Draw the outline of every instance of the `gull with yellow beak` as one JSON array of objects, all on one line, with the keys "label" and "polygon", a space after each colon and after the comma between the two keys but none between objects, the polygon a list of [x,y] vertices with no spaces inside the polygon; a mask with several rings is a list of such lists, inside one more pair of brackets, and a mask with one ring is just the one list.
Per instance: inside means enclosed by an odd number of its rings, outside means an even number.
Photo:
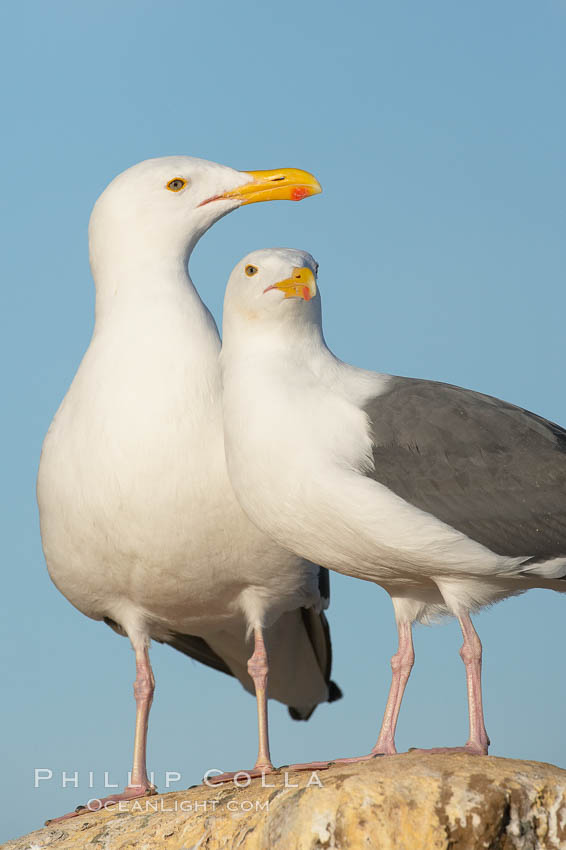
[{"label": "gull with yellow beak", "polygon": [[[338,698],[340,691],[330,679],[331,653],[329,629],[322,609],[328,604],[328,572],[279,547],[249,522],[232,493],[225,465],[221,410],[220,341],[217,327],[188,275],[187,262],[199,238],[215,221],[240,206],[270,200],[299,200],[322,191],[314,176],[296,169],[244,172],[199,159],[180,156],[144,161],[116,177],[96,202],[89,227],[90,261],[96,287],[95,327],[92,340],[45,439],[37,482],[43,547],[51,579],[75,607],[130,639],[136,658],[136,716],[132,777],[125,790],[89,805],[91,811],[117,801],[154,793],[146,769],[146,736],[155,683],[147,651],[151,639],[166,643],[211,667],[234,676],[257,697],[260,745],[255,773],[272,770],[267,729],[267,697],[286,703],[294,719],[307,719],[318,703]],[[83,806],[63,818],[89,811]]]},{"label": "gull with yellow beak", "polygon": [[403,694],[414,662],[412,624],[446,613],[455,616],[461,625],[469,707],[469,738],[463,747],[439,748],[435,751],[487,754],[489,742],[484,723],[481,683],[482,647],[469,612],[536,587],[566,592],[566,430],[539,416],[495,398],[450,385],[371,372],[340,362],[326,346],[322,329],[320,297],[315,282],[317,266],[311,255],[286,248],[252,252],[236,266],[229,280],[224,303],[222,364],[225,443],[229,475],[240,503],[256,526],[294,554],[342,573],[380,584],[392,598],[398,630],[399,647],[392,659],[391,686],[378,741],[368,755],[340,760],[355,761],[396,753],[395,731]]}]

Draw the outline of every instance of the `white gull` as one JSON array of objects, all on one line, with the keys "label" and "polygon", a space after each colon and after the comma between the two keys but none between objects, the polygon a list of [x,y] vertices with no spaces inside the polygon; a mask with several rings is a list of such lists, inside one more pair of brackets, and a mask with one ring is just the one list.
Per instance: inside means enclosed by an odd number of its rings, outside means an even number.
[{"label": "white gull", "polygon": [[[154,686],[148,651],[150,639],[165,642],[209,665],[237,677],[246,689],[257,694],[260,744],[256,769],[271,770],[267,728],[267,695],[287,704],[295,718],[307,718],[317,704],[340,694],[330,680],[330,639],[321,599],[328,584],[324,571],[279,547],[249,523],[233,495],[226,472],[222,428],[218,328],[188,276],[187,263],[197,241],[215,221],[241,205],[263,200],[300,199],[321,190],[310,174],[293,169],[247,173],[191,157],[168,157],[142,162],[118,176],[98,199],[91,217],[89,232],[91,266],[96,286],[96,317],[93,338],[44,441],[37,485],[42,541],[49,572],[56,586],[78,610],[128,636],[136,653],[136,724],[131,784],[107,802],[154,792],[146,771],[146,733]],[[250,632],[255,636],[255,650],[248,664]],[[267,685],[267,652],[271,662]]]},{"label": "white gull", "polygon": [[[487,754],[489,742],[484,723],[481,688],[481,643],[470,618],[470,611],[534,587],[566,592],[566,430],[536,415],[495,398],[437,382],[391,376],[358,369],[338,360],[325,345],[322,329],[320,296],[315,281],[317,266],[310,254],[285,248],[253,252],[238,264],[229,279],[224,306],[222,365],[225,438],[229,475],[241,504],[255,524],[285,548],[331,569],[380,584],[392,597],[399,636],[399,649],[392,659],[393,677],[380,734],[369,756],[395,753],[395,728],[404,691],[413,663],[412,624],[448,612],[459,619],[464,639],[461,654],[466,668],[470,733],[465,747],[435,750]],[[343,289],[350,296],[354,280]]]}]

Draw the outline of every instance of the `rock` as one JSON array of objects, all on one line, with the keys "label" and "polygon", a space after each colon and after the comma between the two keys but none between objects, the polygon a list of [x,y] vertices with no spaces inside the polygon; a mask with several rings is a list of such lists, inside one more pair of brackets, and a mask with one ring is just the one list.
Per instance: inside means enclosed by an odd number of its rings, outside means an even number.
[{"label": "rock", "polygon": [[491,757],[410,753],[392,757],[379,757],[366,763],[336,766],[315,772],[280,772],[250,781],[248,787],[236,788],[232,783],[219,787],[199,786],[188,791],[163,794],[116,806],[98,814],[87,814],[37,831],[2,846],[6,850],[170,850],[306,850],[374,848],[381,850],[566,850],[566,772],[552,765]]}]

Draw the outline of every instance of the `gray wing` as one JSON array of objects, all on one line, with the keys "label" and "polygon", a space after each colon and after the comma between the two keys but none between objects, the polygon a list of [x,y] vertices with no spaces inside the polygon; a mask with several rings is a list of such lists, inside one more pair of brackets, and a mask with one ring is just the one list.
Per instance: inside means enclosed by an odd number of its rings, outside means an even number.
[{"label": "gray wing", "polygon": [[[197,636],[181,634],[182,633],[172,633],[169,638],[164,639],[152,636],[152,639],[160,643],[165,643],[171,646],[178,651],[194,659],[207,666],[231,676],[235,675],[224,661],[209,645],[205,640]],[[127,637],[127,634],[121,625],[114,620],[108,617],[104,617],[103,621],[118,634]]]},{"label": "gray wing", "polygon": [[531,562],[566,555],[566,430],[532,413],[492,397],[447,384],[393,376],[386,392],[365,405],[372,427],[375,471],[366,473],[410,503],[431,514],[498,554],[510,556],[528,556]]},{"label": "gray wing", "polygon": [[174,633],[166,640],[160,640],[161,643],[166,643],[178,651],[194,659],[207,666],[231,676],[235,675],[224,661],[209,645],[205,640],[197,636]]},{"label": "gray wing", "polygon": [[318,585],[323,609],[328,608],[330,603],[330,581],[329,570],[323,567],[319,567]]}]

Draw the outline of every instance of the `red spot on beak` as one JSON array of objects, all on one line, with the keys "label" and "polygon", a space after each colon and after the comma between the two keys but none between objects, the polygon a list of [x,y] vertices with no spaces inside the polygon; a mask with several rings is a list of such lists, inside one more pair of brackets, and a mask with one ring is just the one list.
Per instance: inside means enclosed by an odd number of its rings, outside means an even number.
[{"label": "red spot on beak", "polygon": [[304,300],[308,301],[311,300],[311,295],[310,290],[308,286],[304,286],[303,289],[303,296]]},{"label": "red spot on beak", "polygon": [[298,186],[293,188],[291,192],[291,200],[295,201],[299,201],[310,195],[310,190],[306,187],[302,186]]}]

